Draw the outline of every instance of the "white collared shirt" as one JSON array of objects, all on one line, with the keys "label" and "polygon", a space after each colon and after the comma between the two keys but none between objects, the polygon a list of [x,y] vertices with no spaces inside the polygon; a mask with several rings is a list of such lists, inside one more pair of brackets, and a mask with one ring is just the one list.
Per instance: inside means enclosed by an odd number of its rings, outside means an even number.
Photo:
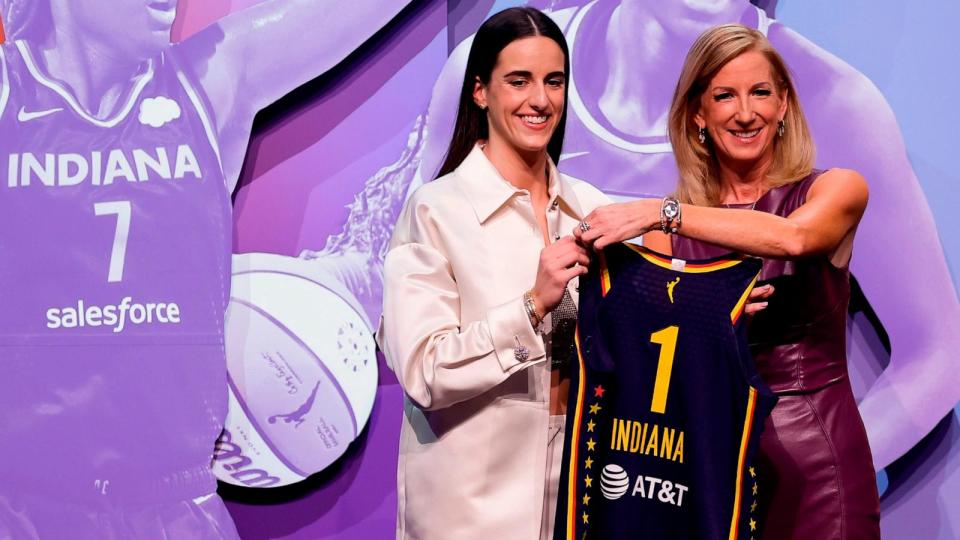
[{"label": "white collared shirt", "polygon": [[[384,314],[378,341],[406,394],[399,472],[399,538],[537,538],[542,511],[550,380],[546,346],[526,316],[521,295],[534,285],[543,240],[528,191],[515,188],[501,176],[477,146],[454,172],[420,187],[409,199],[398,221],[384,267]],[[569,234],[588,210],[609,200],[591,185],[561,176],[551,162],[548,186],[547,222],[551,240]],[[568,286],[576,299],[575,281]]]}]

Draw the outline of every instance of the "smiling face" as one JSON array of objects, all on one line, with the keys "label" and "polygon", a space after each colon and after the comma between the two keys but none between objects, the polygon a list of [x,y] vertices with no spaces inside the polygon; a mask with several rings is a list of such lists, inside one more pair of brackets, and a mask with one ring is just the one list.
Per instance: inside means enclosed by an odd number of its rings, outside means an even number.
[{"label": "smiling face", "polygon": [[774,78],[771,64],[760,51],[749,50],[731,60],[717,72],[700,98],[700,108],[693,119],[699,128],[705,128],[719,160],[737,168],[772,162],[778,122],[783,119],[787,111],[786,90],[781,90]]},{"label": "smiling face", "polygon": [[496,147],[509,147],[522,154],[546,152],[548,144],[560,121],[564,108],[566,79],[564,74],[565,56],[559,45],[551,39],[543,36],[532,36],[513,41],[500,52],[488,83],[476,82],[473,95],[475,103],[480,107],[486,109],[489,126],[489,145]]}]

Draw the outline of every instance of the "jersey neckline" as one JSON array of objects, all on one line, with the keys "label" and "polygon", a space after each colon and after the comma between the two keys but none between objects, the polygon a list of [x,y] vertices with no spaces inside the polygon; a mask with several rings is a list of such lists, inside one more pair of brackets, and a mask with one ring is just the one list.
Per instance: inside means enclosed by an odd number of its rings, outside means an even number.
[{"label": "jersey neckline", "polygon": [[[680,259],[654,251],[645,247],[625,242],[621,243],[648,261],[660,267],[680,273],[706,273],[721,270],[735,266],[746,260],[747,256],[732,252],[728,254],[706,259]],[[675,263],[674,261],[680,262],[680,264]]]},{"label": "jersey neckline", "polygon": [[111,128],[117,125],[128,116],[146,85],[154,78],[154,63],[152,59],[147,61],[146,69],[140,74],[135,77],[133,84],[122,107],[111,117],[104,119],[97,118],[85,110],[73,94],[60,82],[45,74],[34,58],[32,53],[26,42],[19,40],[14,43],[24,60],[25,66],[33,78],[40,84],[46,87],[62,97],[65,102],[81,117],[93,124],[105,128]]}]

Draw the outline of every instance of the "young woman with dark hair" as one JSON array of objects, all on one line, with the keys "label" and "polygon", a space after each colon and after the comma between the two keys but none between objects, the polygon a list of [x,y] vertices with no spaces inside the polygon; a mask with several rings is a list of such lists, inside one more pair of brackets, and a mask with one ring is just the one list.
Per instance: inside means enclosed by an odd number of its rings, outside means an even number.
[{"label": "young woman with dark hair", "polygon": [[[514,10],[508,10],[492,17],[485,23],[490,25],[486,32],[477,34],[468,57],[466,72],[460,94],[454,133],[438,177],[451,173],[472,150],[478,140],[489,139],[489,125],[485,110],[474,106],[474,92],[477,81],[484,85],[489,85],[499,53],[514,40],[537,36],[547,37],[559,45],[564,57],[564,73],[569,72],[568,48],[562,33],[557,25],[543,13],[533,8],[518,8],[515,15],[508,13]],[[547,145],[547,153],[555,164],[559,161],[564,136],[566,117],[565,110],[559,119]],[[565,102],[567,90],[563,85],[563,96]]]},{"label": "young woman with dark hair", "polygon": [[576,278],[585,272],[588,253],[569,236],[562,237],[593,207],[606,200],[596,189],[557,173],[566,110],[567,46],[558,25],[534,8],[510,8],[491,17],[481,26],[471,49],[460,94],[455,132],[439,177],[412,194],[399,218],[385,263],[384,314],[378,340],[406,393],[398,475],[398,538],[519,539],[551,538],[563,440],[565,372],[572,348],[576,309]]}]

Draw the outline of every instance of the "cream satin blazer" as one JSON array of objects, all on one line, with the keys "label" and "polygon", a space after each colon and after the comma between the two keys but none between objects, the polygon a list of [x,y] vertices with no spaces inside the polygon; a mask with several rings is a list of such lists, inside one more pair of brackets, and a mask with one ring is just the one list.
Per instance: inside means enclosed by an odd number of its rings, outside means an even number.
[{"label": "cream satin blazer", "polygon": [[[399,218],[385,262],[384,310],[377,341],[406,393],[398,470],[398,539],[489,540],[536,540],[539,536],[544,499],[550,369],[544,339],[530,324],[522,303],[522,294],[534,285],[543,238],[536,223],[529,194],[504,180],[477,146],[454,172],[420,187],[412,194]],[[593,207],[610,201],[591,185],[562,176],[550,165],[547,220],[551,239],[567,235]],[[530,353],[526,359],[516,351],[521,344]],[[576,282],[568,285],[576,301]]]}]

